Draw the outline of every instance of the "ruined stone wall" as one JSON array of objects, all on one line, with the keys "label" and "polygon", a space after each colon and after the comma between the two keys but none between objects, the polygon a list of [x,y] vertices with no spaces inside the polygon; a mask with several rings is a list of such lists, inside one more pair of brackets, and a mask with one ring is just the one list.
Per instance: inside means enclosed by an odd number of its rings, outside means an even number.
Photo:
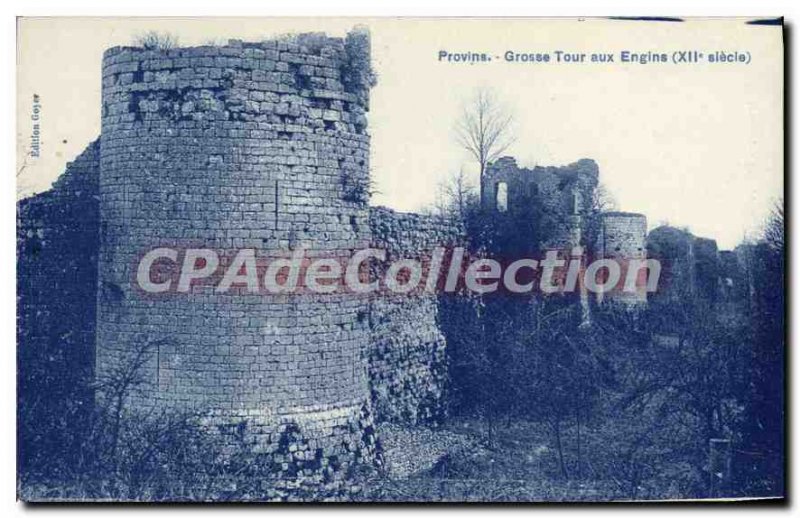
[{"label": "ruined stone wall", "polygon": [[[599,257],[617,261],[621,268],[621,277],[620,286],[624,286],[628,268],[632,261],[640,261],[647,258],[646,238],[647,232],[647,223],[646,218],[643,214],[620,212],[607,212],[602,215],[599,243],[600,247]],[[647,302],[646,279],[647,271],[641,270],[638,276],[637,288],[635,292],[629,293],[623,290],[614,290],[604,294],[603,300],[619,302],[627,304],[641,304]]]},{"label": "ruined stone wall", "polygon": [[[99,141],[95,141],[72,162],[67,164],[66,170],[49,191],[23,200],[18,204],[17,249],[18,281],[17,285],[18,311],[19,361],[34,357],[63,362],[69,373],[77,379],[88,377],[93,367],[95,332],[95,300],[99,219],[98,204],[99,154]],[[18,371],[24,377],[26,369]]]},{"label": "ruined stone wall", "polygon": [[[443,415],[445,408],[445,396],[447,385],[446,344],[438,322],[438,295],[434,293],[412,293],[408,295],[381,293],[372,298],[370,309],[371,342],[369,352],[370,389],[377,418],[384,420],[409,423],[437,421]],[[386,251],[386,261],[375,265],[376,275],[381,276],[385,271],[389,262],[401,258],[429,260],[435,247],[455,247],[464,240],[462,228],[438,217],[396,212],[385,208],[371,208],[370,213],[370,224],[372,236],[372,247]]]},{"label": "ruined stone wall", "polygon": [[740,304],[744,305],[748,303],[750,296],[750,273],[747,264],[748,254],[746,253],[747,247],[740,244],[735,250],[719,251],[720,297],[727,302]]},{"label": "ruined stone wall", "polygon": [[[18,460],[22,464],[42,453],[41,429],[58,429],[83,430],[91,411],[94,360],[97,263],[99,224],[98,190],[99,168],[99,141],[94,141],[80,156],[68,164],[64,173],[48,191],[18,202],[17,225],[17,357],[18,445],[21,454]],[[69,444],[59,446],[69,450]]]},{"label": "ruined stone wall", "polygon": [[720,295],[720,279],[721,271],[719,255],[716,242],[711,239],[697,237],[687,231],[668,226],[662,226],[650,231],[647,240],[648,256],[657,259],[661,262],[662,273],[658,291],[651,296],[653,300],[667,300],[677,301],[696,300],[711,303],[716,302]]},{"label": "ruined stone wall", "polygon": [[385,263],[374,265],[376,274],[397,257],[429,259],[433,248],[461,243],[464,230],[439,218],[368,208],[369,138],[366,133],[367,90],[371,85],[367,40],[357,32],[342,40],[313,35],[285,41],[162,50],[117,47],[106,52],[103,62],[102,145],[96,141],[67,170],[53,190],[20,203],[18,254],[20,265],[20,325],[32,338],[62,347],[64,335],[84,346],[74,358],[88,378],[103,379],[144,350],[143,380],[125,404],[129,412],[206,410],[209,425],[250,438],[256,447],[274,453],[289,476],[322,472],[326,478],[342,476],[348,466],[374,457],[373,406],[382,420],[425,423],[442,416],[446,387],[445,342],[437,323],[437,294],[355,296],[249,294],[242,289],[219,295],[203,282],[193,285],[188,294],[146,295],[135,286],[136,267],[143,254],[155,248],[211,247],[229,260],[229,251],[253,247],[261,258],[285,257],[302,247],[308,256],[347,257],[355,250],[370,246],[388,251]]},{"label": "ruined stone wall", "polygon": [[366,34],[354,31],[345,40],[309,34],[292,40],[162,50],[116,47],[105,52],[102,73],[101,222],[97,340],[97,375],[102,378],[142,346],[149,349],[145,380],[127,404],[131,411],[198,409],[214,413],[208,422],[243,430],[267,451],[275,449],[287,425],[306,441],[290,461],[319,465],[319,458],[337,458],[343,469],[356,457],[370,457],[369,394],[364,346],[369,340],[368,301],[346,295],[214,293],[211,287],[195,283],[188,294],[148,296],[138,292],[133,282],[137,260],[155,247],[205,247],[224,253],[241,248],[254,248],[259,257],[284,257],[302,246],[309,256],[343,257],[371,242],[368,211],[369,145],[365,115],[371,78],[369,70],[369,43]]},{"label": "ruined stone wall", "polygon": [[[274,453],[281,470],[292,476],[308,472],[342,478],[348,467],[374,456],[373,418],[410,423],[433,421],[442,416],[447,385],[446,344],[438,322],[437,293],[377,294],[373,296],[302,294],[272,295],[235,290],[222,294],[200,281],[186,294],[148,295],[135,286],[136,267],[143,254],[155,248],[212,248],[228,259],[232,251],[250,247],[262,258],[283,258],[302,248],[308,257],[349,257],[354,250],[370,247],[387,251],[386,261],[372,265],[377,276],[396,258],[429,259],[435,247],[461,244],[465,230],[440,218],[369,207],[369,138],[365,127],[370,85],[369,43],[365,35],[354,31],[345,40],[310,34],[287,40],[159,50],[118,46],[105,52],[102,67],[102,140],[90,145],[49,192],[20,203],[18,238],[20,328],[31,332],[26,343],[64,349],[64,343],[83,343],[83,348],[67,349],[69,359],[103,379],[144,350],[146,359],[142,382],[125,402],[130,413],[195,410],[208,412],[208,424],[249,437],[257,448]],[[507,184],[509,213],[533,202],[564,218],[547,246],[560,249],[583,242],[583,218],[590,210],[599,170],[591,159],[563,167],[518,168],[513,158],[503,158],[488,168],[481,191],[483,209],[497,211],[497,185]],[[617,213],[603,218],[604,251],[633,258],[644,252],[644,216]],[[687,258],[696,252],[687,244]]]},{"label": "ruined stone wall", "polygon": [[658,291],[651,296],[652,300],[687,300],[694,294],[694,264],[692,243],[694,238],[690,233],[670,226],[660,226],[649,232],[647,239],[648,256],[659,260],[662,268]]},{"label": "ruined stone wall", "polygon": [[712,239],[696,237],[693,244],[695,261],[695,282],[698,295],[704,299],[713,302],[717,300],[720,292],[720,274],[721,270],[720,266],[718,249],[716,241]]},{"label": "ruined stone wall", "polygon": [[543,247],[553,249],[565,249],[582,243],[583,219],[591,209],[594,191],[598,184],[599,169],[596,163],[589,159],[582,159],[574,163],[561,167],[554,166],[526,168],[519,167],[513,157],[503,157],[488,166],[481,183],[481,205],[485,211],[502,212],[498,206],[498,191],[501,184],[505,184],[507,192],[507,212],[512,214],[537,203],[541,208],[541,213],[552,219],[552,232]]}]

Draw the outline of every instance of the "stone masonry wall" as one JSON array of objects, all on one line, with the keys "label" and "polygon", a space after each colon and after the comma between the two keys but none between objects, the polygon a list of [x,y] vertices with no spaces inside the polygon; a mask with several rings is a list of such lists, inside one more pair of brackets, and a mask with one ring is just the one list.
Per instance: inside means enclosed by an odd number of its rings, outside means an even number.
[{"label": "stone masonry wall", "polygon": [[64,362],[65,372],[77,379],[90,379],[93,367],[95,332],[95,303],[99,218],[97,193],[99,176],[99,141],[95,141],[67,167],[65,172],[48,191],[23,200],[18,205],[17,252],[18,282],[17,286],[20,383],[24,382],[29,371],[23,363],[34,358],[52,362]]},{"label": "stone masonry wall", "polygon": [[545,248],[564,249],[580,244],[582,232],[582,218],[590,211],[594,192],[598,184],[599,168],[592,159],[582,159],[574,163],[561,167],[552,166],[527,168],[519,167],[514,157],[503,157],[489,165],[481,181],[481,205],[485,211],[498,212],[498,189],[501,184],[505,184],[507,195],[507,212],[513,213],[533,204],[540,204],[544,213],[558,216],[553,234],[545,244]]},{"label": "stone masonry wall", "polygon": [[658,259],[661,264],[662,272],[658,291],[651,296],[652,300],[667,300],[679,303],[686,300],[699,300],[709,303],[715,303],[721,295],[720,284],[720,276],[723,272],[720,266],[720,258],[716,243],[713,239],[697,237],[686,230],[668,226],[661,226],[652,230],[647,237],[648,256]]},{"label": "stone masonry wall", "polygon": [[[444,399],[447,385],[446,344],[438,322],[438,296],[430,293],[414,293],[406,295],[384,294],[373,297],[370,307],[371,341],[369,353],[370,389],[376,416],[382,420],[410,423],[435,421],[442,417],[445,407]],[[381,207],[370,209],[370,224],[372,235],[372,247],[385,250],[387,254],[385,263],[376,265],[378,275],[382,274],[390,261],[402,258],[417,259],[429,259],[435,247],[449,248],[463,241],[463,229],[438,217],[397,212]]]},{"label": "stone masonry wall", "polygon": [[[626,280],[627,268],[631,261],[646,259],[647,255],[646,241],[647,229],[646,218],[643,214],[623,212],[607,212],[602,215],[602,222],[599,243],[601,248],[599,256],[603,258],[616,260],[621,266],[621,284]],[[616,290],[603,294],[605,300],[614,301],[630,304],[641,304],[647,302],[646,279],[646,272],[641,269],[637,285],[638,289],[633,293],[628,293],[622,290]]]},{"label": "stone masonry wall", "polygon": [[[380,276],[396,258],[429,259],[436,248],[461,245],[465,229],[440,218],[369,207],[369,137],[366,133],[369,89],[372,85],[368,35],[356,30],[343,39],[311,34],[273,41],[159,50],[130,47],[109,48],[102,62],[102,137],[73,162],[51,191],[20,202],[18,236],[20,342],[30,351],[58,351],[79,376],[103,379],[141,352],[145,358],[142,381],[125,403],[129,414],[199,410],[213,429],[246,437],[258,450],[273,454],[277,472],[286,476],[341,480],[351,466],[376,459],[374,419],[412,423],[436,421],[444,413],[447,378],[445,339],[439,327],[437,293],[355,295],[350,293],[273,295],[236,290],[216,294],[210,284],[198,281],[187,293],[145,294],[134,282],[140,257],[154,248],[204,248],[218,251],[224,268],[235,250],[250,248],[262,259],[283,258],[302,248],[308,257],[350,257],[353,251],[371,247],[387,251],[386,261],[372,264],[371,274]],[[595,162],[584,159],[563,168],[519,169],[513,159],[503,158],[489,168],[481,190],[484,208],[495,209],[497,184],[507,182],[509,211],[538,198],[546,209],[568,217],[549,246],[561,248],[581,241],[581,217],[588,211],[598,174]],[[643,250],[643,216],[608,215],[604,221],[605,247],[636,255]]]},{"label": "stone masonry wall", "polygon": [[[72,430],[83,430],[91,411],[94,360],[97,265],[99,225],[98,189],[99,171],[99,142],[95,141],[72,162],[67,164],[66,170],[50,190],[19,202],[17,217],[17,381],[18,423],[18,459],[22,470],[26,462],[42,454],[41,430],[57,430],[66,427]],[[68,451],[73,445],[61,444],[57,446]]]},{"label": "stone masonry wall", "polygon": [[218,294],[204,284],[195,284],[187,295],[144,296],[132,284],[138,257],[156,247],[203,247],[225,252],[251,247],[259,257],[284,257],[302,246],[309,256],[343,257],[370,243],[368,203],[369,145],[365,118],[370,84],[368,35],[353,31],[345,40],[311,34],[288,40],[160,50],[120,47],[107,50],[103,60],[103,101],[100,197],[102,236],[100,251],[97,344],[97,375],[101,378],[143,346],[151,350],[145,381],[127,404],[131,411],[194,409],[211,412],[211,424],[242,430],[266,451],[275,451],[287,426],[305,442],[283,465],[290,470],[296,464],[320,467],[319,459],[337,458],[324,469],[342,472],[357,458],[370,458],[372,437],[365,345],[369,341],[368,301],[346,295],[269,295],[241,292]]},{"label": "stone masonry wall", "polygon": [[107,377],[141,350],[145,352],[144,378],[126,403],[129,413],[198,410],[208,413],[207,423],[225,432],[247,435],[258,449],[272,452],[285,476],[321,475],[327,480],[343,476],[348,467],[374,457],[373,407],[382,420],[425,423],[442,416],[446,386],[445,341],[438,327],[436,295],[387,296],[311,295],[217,294],[200,282],[186,294],[149,295],[137,290],[134,273],[140,256],[155,247],[216,249],[222,257],[239,248],[255,248],[260,258],[285,257],[302,247],[308,256],[347,256],[354,250],[370,246],[387,250],[387,262],[399,257],[428,259],[433,248],[460,243],[464,230],[437,218],[368,207],[369,147],[365,118],[371,81],[367,36],[354,32],[343,40],[311,34],[288,40],[166,50],[119,48],[107,50],[103,62],[102,139],[90,145],[48,192],[19,203],[20,332],[26,332],[25,346],[35,349],[40,342],[63,348],[66,342],[83,344],[69,351],[69,359],[87,379]]},{"label": "stone masonry wall", "polygon": [[721,269],[720,265],[719,252],[716,241],[708,238],[696,237],[693,244],[695,261],[696,285],[698,295],[703,299],[710,302],[715,302],[719,298],[720,290],[720,277]]}]

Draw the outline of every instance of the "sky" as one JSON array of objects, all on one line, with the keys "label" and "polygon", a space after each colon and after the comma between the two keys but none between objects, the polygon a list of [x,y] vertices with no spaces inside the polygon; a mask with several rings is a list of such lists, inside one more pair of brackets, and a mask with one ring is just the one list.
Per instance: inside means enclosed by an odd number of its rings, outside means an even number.
[{"label": "sky", "polygon": [[[721,248],[732,248],[744,238],[757,234],[771,207],[783,194],[783,55],[780,27],[748,25],[741,19],[693,20],[681,23],[589,19],[235,18],[25,18],[19,21],[18,38],[18,198],[45,190],[100,131],[100,66],[102,53],[107,47],[130,44],[138,34],[152,30],[176,34],[181,45],[219,43],[231,38],[256,41],[287,32],[324,31],[339,37],[355,25],[366,25],[371,30],[373,66],[379,79],[371,95],[368,132],[372,135],[371,174],[377,190],[371,203],[406,211],[420,210],[434,202],[438,184],[463,168],[477,184],[477,165],[456,142],[453,127],[462,110],[477,88],[488,88],[515,117],[515,142],[506,152],[523,165],[564,165],[586,157],[598,162],[601,180],[621,210],[645,213],[650,228],[666,223],[688,228],[697,235],[716,239]],[[643,54],[695,50],[706,55],[715,51],[740,52],[748,63],[621,63],[624,50]],[[29,158],[34,93],[40,100],[41,157]],[[550,54],[550,63],[511,63],[504,60],[505,52]],[[492,61],[474,64],[441,60],[440,53],[485,53]],[[587,54],[584,63],[555,62],[556,50]],[[590,63],[592,53],[614,55],[615,63]]]}]

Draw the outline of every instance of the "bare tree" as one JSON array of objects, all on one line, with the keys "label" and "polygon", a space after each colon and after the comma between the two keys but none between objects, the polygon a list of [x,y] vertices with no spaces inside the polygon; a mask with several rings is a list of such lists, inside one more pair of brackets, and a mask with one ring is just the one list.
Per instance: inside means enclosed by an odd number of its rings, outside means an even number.
[{"label": "bare tree", "polygon": [[598,252],[598,240],[602,223],[602,216],[604,212],[617,210],[617,204],[612,194],[603,184],[599,184],[593,191],[588,212],[585,223],[585,236],[586,240],[585,245],[591,252]]},{"label": "bare tree", "polygon": [[782,199],[774,203],[766,224],[764,230],[764,239],[769,247],[780,254],[782,254],[784,249],[784,205]]},{"label": "bare tree", "polygon": [[470,181],[466,172],[462,168],[456,173],[452,174],[438,184],[438,190],[436,204],[436,211],[439,215],[464,222],[470,208],[478,204],[478,197],[474,183]]},{"label": "bare tree", "polygon": [[125,402],[137,388],[146,382],[146,373],[144,369],[148,362],[152,361],[163,341],[143,342],[111,367],[110,371],[96,380],[95,385],[102,407],[101,411],[110,418],[111,459],[116,465],[118,461],[118,451],[122,429]]},{"label": "bare tree", "polygon": [[464,106],[463,111],[455,126],[456,136],[459,145],[463,148],[478,162],[480,169],[480,178],[482,179],[487,165],[501,156],[515,140],[514,129],[514,118],[512,113],[498,101],[493,91],[483,88],[478,88],[473,96]]},{"label": "bare tree", "polygon": [[599,184],[594,190],[592,196],[590,212],[599,213],[617,210],[617,203],[613,195],[604,184]]}]

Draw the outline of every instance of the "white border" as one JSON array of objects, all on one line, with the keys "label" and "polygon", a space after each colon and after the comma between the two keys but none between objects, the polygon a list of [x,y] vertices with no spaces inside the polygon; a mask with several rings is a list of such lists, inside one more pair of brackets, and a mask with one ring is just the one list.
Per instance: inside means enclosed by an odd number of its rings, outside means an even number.
[{"label": "white border", "polygon": [[[324,16],[500,16],[575,17],[620,15],[637,16],[750,16],[762,18],[784,16],[792,27],[792,37],[797,38],[798,2],[783,0],[700,2],[696,0],[609,1],[603,0],[549,0],[533,3],[504,0],[466,0],[437,4],[429,0],[408,0],[401,2],[360,2],[351,0],[317,1],[294,0],[277,3],[268,1],[249,3],[237,0],[176,2],[168,4],[163,0],[114,1],[108,2],[38,0],[34,2],[11,0],[2,3],[3,18],[0,33],[5,45],[0,60],[4,79],[0,82],[5,118],[1,125],[0,138],[5,150],[0,205],[0,258],[3,274],[0,278],[0,329],[5,350],[0,364],[2,385],[2,447],[0,487],[3,511],[16,515],[31,511],[41,516],[60,512],[81,513],[138,512],[147,511],[156,517],[175,512],[227,512],[234,511],[282,513],[384,513],[411,512],[433,515],[464,513],[495,513],[497,508],[390,508],[360,507],[296,508],[232,507],[196,508],[130,506],[126,507],[66,508],[53,507],[32,509],[15,502],[15,290],[15,187],[14,183],[16,122],[11,114],[15,114],[16,16]],[[684,515],[737,512],[752,514],[763,512],[760,508],[735,509],[728,506],[705,507],[668,506],[658,511]],[[556,512],[572,514],[586,511],[587,507],[533,508],[504,508],[503,510],[544,513]],[[603,513],[633,512],[637,514],[654,508],[597,506],[591,509]],[[797,472],[790,473],[790,494],[797,498]],[[790,395],[790,417],[797,409],[797,390]],[[792,200],[798,200],[798,181],[790,182]],[[798,371],[798,352],[790,355],[793,373]],[[791,70],[797,69],[798,52],[791,54]],[[796,322],[799,310],[796,304],[792,306],[791,320]],[[796,272],[799,260],[794,250],[791,270]],[[790,145],[796,149],[800,137],[793,133]],[[793,101],[791,118],[796,119],[797,104]],[[796,228],[792,224],[791,242],[796,242]]]}]

